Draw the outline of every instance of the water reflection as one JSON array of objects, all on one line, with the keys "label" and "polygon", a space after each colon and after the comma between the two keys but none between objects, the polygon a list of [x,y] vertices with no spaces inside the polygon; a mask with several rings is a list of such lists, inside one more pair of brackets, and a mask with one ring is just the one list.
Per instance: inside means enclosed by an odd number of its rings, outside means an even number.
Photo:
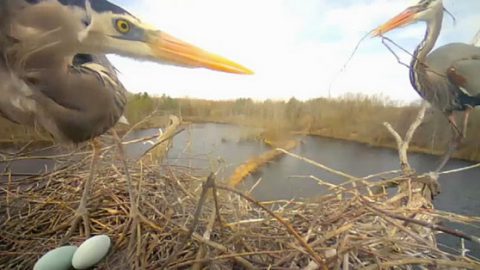
[{"label": "water reflection", "polygon": [[7,181],[10,176],[12,181],[16,181],[36,175],[53,171],[56,165],[52,156],[65,152],[65,149],[61,149],[54,147],[48,147],[42,149],[22,152],[22,156],[17,156],[18,149],[14,148],[10,148],[2,149],[2,155],[3,159],[0,163],[1,181],[3,182]]}]

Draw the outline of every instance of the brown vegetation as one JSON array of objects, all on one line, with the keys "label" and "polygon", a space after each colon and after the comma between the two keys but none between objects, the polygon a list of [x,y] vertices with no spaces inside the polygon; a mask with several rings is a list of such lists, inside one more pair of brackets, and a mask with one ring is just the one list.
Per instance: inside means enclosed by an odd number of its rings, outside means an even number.
[{"label": "brown vegetation", "polygon": [[[302,134],[307,134],[356,141],[382,147],[395,147],[395,142],[383,125],[384,122],[389,122],[400,134],[404,134],[413,120],[420,106],[419,104],[412,104],[402,106],[381,96],[371,97],[359,95],[347,95],[341,98],[333,99],[319,98],[302,102],[293,98],[286,102],[269,100],[262,102],[256,102],[250,99],[238,99],[234,101],[215,101],[184,99],[179,99],[178,103],[184,118],[191,121],[201,121],[231,123],[262,127],[268,130],[289,131]],[[444,115],[433,108],[428,110],[425,120],[419,128],[412,142],[411,150],[425,153],[440,154],[444,152],[450,139],[451,133],[450,127]],[[480,112],[476,111],[472,113],[469,124],[467,138],[455,155],[456,157],[468,160],[480,160],[480,142],[475,134],[480,134]]]},{"label": "brown vegetation", "polygon": [[[376,146],[395,147],[394,141],[383,126],[383,122],[389,122],[400,134],[404,134],[419,108],[419,104],[413,104],[402,106],[381,96],[371,97],[359,95],[349,95],[334,99],[319,98],[306,101],[302,101],[292,98],[288,101],[279,101],[267,100],[263,102],[258,102],[251,99],[240,99],[228,101],[216,101],[186,98],[174,99],[164,95],[160,97],[151,97],[145,93],[130,95],[126,111],[126,115],[130,123],[134,124],[144,119],[155,110],[159,116],[151,118],[138,127],[143,128],[164,125],[171,113],[182,116],[183,120],[195,122],[208,122],[229,123],[260,127],[270,132],[269,137],[275,133],[282,134],[289,132],[315,135],[361,142]],[[439,154],[445,151],[452,132],[443,114],[431,108],[412,141],[411,151]],[[456,153],[455,157],[476,161],[480,160],[480,142],[475,134],[480,134],[480,111],[474,111],[471,116],[467,137],[464,143]],[[27,141],[38,137],[32,135],[31,130],[1,121],[0,139],[4,141],[14,138],[18,140]]]}]

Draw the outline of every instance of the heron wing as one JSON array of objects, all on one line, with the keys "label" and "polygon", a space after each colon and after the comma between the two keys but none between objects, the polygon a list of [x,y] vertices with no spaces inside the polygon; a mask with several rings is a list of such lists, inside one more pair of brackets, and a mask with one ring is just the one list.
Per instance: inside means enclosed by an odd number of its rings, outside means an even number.
[{"label": "heron wing", "polygon": [[426,64],[431,71],[440,75],[447,77],[450,83],[456,86],[465,94],[469,96],[480,96],[480,48],[469,44],[459,43],[452,43],[438,48],[428,55],[426,60]]},{"label": "heron wing", "polygon": [[1,116],[15,123],[35,127],[40,127],[47,131],[56,138],[63,141],[67,140],[60,128],[48,112],[47,108],[60,107],[44,95],[39,91],[27,84],[24,80],[20,78],[7,67],[3,57],[0,57],[0,116]]},{"label": "heron wing", "polygon": [[461,88],[467,95],[472,96],[476,96],[480,97],[480,53],[477,58],[467,59],[463,60],[459,60],[453,63],[450,68],[447,72],[448,77],[450,81]]},{"label": "heron wing", "polygon": [[5,62],[0,58],[0,107],[0,115],[15,123],[32,126],[41,126],[57,139],[63,141],[81,142],[100,135],[115,125],[121,118],[126,101],[125,90],[114,74],[108,73],[113,70],[113,66],[109,65],[103,66],[108,60],[101,55],[97,60],[92,58],[92,62],[84,63],[66,70],[65,68],[50,69],[44,69],[32,74],[27,78],[20,78],[6,66]]},{"label": "heron wing", "polygon": [[115,125],[121,117],[126,103],[126,90],[117,78],[114,68],[104,55],[91,55],[79,54],[73,58],[72,63],[67,67],[51,67],[39,70],[30,74],[28,79],[36,90],[48,99],[41,106],[49,117],[53,119],[63,136],[74,142],[80,142],[101,135]]},{"label": "heron wing", "polygon": [[1,57],[0,59],[0,93],[2,97],[0,100],[0,115],[16,123],[26,123],[33,124],[32,114],[36,111],[36,102],[30,98],[32,94],[32,90],[21,80],[9,71]]}]

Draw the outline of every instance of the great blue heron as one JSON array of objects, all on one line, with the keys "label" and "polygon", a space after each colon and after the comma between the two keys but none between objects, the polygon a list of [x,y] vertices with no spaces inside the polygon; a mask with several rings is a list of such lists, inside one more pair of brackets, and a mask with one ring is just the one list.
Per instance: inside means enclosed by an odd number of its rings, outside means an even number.
[{"label": "great blue heron", "polygon": [[[440,33],[444,11],[443,0],[421,0],[416,4],[411,6],[375,30],[373,36],[380,36],[395,28],[402,27],[420,21],[426,22],[427,28],[424,38],[414,52],[410,65],[410,81],[413,87],[422,98],[441,111],[447,116],[457,135],[455,142],[465,136],[470,111],[475,107],[480,105],[480,48],[470,44],[460,43],[453,43],[442,46],[431,52]],[[464,121],[462,130],[459,129],[454,116],[453,111],[464,111]],[[444,166],[449,155],[455,147],[451,147],[438,168],[437,172]],[[458,145],[457,141],[450,145]]]},{"label": "great blue heron", "polygon": [[[109,53],[168,64],[194,68],[205,68],[226,72],[242,74],[252,74],[250,70],[225,58],[208,52],[175,38],[144,23],[124,9],[105,0],[0,0],[0,115],[14,122],[26,125],[42,127],[60,141],[78,143],[95,138],[110,129],[121,117],[126,101],[124,88],[117,78],[116,71],[104,55]],[[85,184],[84,190],[77,213],[77,220],[83,218],[87,225],[86,202],[94,169]],[[98,153],[94,146],[93,164]]]}]

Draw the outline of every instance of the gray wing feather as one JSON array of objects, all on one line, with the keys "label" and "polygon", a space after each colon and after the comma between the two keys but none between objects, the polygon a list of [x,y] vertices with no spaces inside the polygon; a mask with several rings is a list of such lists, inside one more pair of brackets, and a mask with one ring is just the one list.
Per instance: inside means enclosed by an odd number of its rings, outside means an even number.
[{"label": "gray wing feather", "polygon": [[[459,86],[471,96],[475,96],[480,97],[480,54],[478,59],[474,59],[460,60],[452,64],[452,73],[453,71],[461,82],[458,82]],[[451,81],[455,81],[452,78]]]},{"label": "gray wing feather", "polygon": [[10,72],[6,66],[4,61],[0,58],[0,91],[2,98],[0,98],[0,114],[15,123],[23,123],[32,125],[34,121],[32,116],[36,110],[36,103],[32,98],[33,91],[20,79]]},{"label": "gray wing feather", "polygon": [[28,78],[19,78],[1,62],[0,69],[0,96],[0,115],[14,122],[25,125],[43,127],[57,139],[63,141],[81,142],[100,135],[115,125],[122,115],[126,103],[125,90],[117,78],[115,73],[110,73],[111,64],[105,67],[99,64],[107,59],[100,57],[98,62],[94,59],[90,62],[77,66],[71,66],[66,73],[64,68],[42,70],[35,73]]},{"label": "gray wing feather", "polygon": [[[452,43],[438,48],[428,55],[426,60],[426,64],[429,70],[441,76],[448,78],[450,82],[458,87],[467,94],[471,96],[475,96],[480,94],[480,47],[476,47],[472,45],[461,43]],[[455,76],[449,76],[450,71],[455,71]]]},{"label": "gray wing feather", "polygon": [[4,60],[0,58],[0,94],[2,98],[0,100],[0,115],[9,120],[15,123],[35,127],[39,126],[46,130],[55,137],[60,140],[65,141],[67,139],[61,131],[58,126],[50,116],[45,109],[52,102],[41,93],[32,88],[8,69],[5,64]]},{"label": "gray wing feather", "polygon": [[104,56],[89,56],[92,58],[84,62],[71,65],[66,69],[64,67],[43,69],[29,75],[28,80],[37,93],[35,99],[44,112],[47,118],[52,119],[60,131],[62,136],[73,142],[81,142],[92,138],[101,135],[115,125],[122,115],[126,101],[125,95],[126,91],[118,79],[112,65]]}]

